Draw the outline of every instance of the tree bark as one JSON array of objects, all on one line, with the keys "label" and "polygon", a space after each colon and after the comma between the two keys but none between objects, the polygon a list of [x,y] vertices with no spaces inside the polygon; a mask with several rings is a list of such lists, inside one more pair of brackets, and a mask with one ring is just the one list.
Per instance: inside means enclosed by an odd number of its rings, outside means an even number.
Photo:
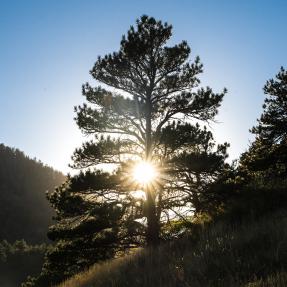
[{"label": "tree bark", "polygon": [[159,241],[159,224],[157,215],[156,211],[154,190],[147,186],[146,189],[146,194],[147,198],[146,201],[147,207],[147,226],[146,235],[147,245],[150,246],[154,246],[158,245]]},{"label": "tree bark", "polygon": [[[157,214],[156,210],[155,197],[155,191],[153,187],[147,184],[145,188],[146,199],[147,221],[147,225],[146,238],[148,246],[156,246],[159,242],[159,223]],[[148,162],[152,160],[152,135],[151,120],[152,108],[151,97],[149,94],[146,101],[146,148],[146,161]]]}]

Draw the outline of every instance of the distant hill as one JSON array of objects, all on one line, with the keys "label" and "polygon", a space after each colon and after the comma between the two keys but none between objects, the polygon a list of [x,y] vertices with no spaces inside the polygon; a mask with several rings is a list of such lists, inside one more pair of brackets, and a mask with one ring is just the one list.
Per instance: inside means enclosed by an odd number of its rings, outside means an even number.
[{"label": "distant hill", "polygon": [[65,176],[61,173],[45,165],[41,162],[35,159],[31,159],[18,149],[8,147],[3,144],[0,144],[0,235],[0,240],[6,239],[10,242],[23,238],[30,243],[39,243],[45,241],[48,227],[52,220],[53,211],[46,199],[45,191],[52,190],[59,185],[65,180]]}]

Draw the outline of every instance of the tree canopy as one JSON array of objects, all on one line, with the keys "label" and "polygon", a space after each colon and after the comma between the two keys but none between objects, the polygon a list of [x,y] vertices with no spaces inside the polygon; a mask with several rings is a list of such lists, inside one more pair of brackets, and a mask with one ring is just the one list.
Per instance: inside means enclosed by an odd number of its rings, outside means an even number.
[{"label": "tree canopy", "polygon": [[263,111],[260,118],[258,120],[258,125],[252,128],[251,131],[256,137],[254,141],[247,152],[242,155],[241,160],[242,169],[247,170],[251,176],[255,176],[261,179],[265,184],[272,179],[277,180],[277,179],[281,180],[286,177],[287,167],[287,159],[286,155],[287,149],[287,72],[282,66],[279,72],[274,79],[269,80],[264,87],[264,92],[266,95],[263,106]]},{"label": "tree canopy", "polygon": [[[159,183],[157,187],[145,188],[147,228],[146,238],[149,245],[158,242],[159,236],[159,223],[163,210],[161,204],[163,196],[174,198],[170,191],[175,189],[169,182],[179,182],[172,166],[176,157],[186,162],[191,160],[193,149],[200,153],[213,153],[208,147],[212,139],[209,132],[194,127],[190,121],[198,120],[204,122],[213,120],[216,114],[226,90],[218,94],[214,93],[210,87],[205,88],[199,87],[200,81],[198,77],[202,70],[202,64],[197,56],[193,62],[189,61],[190,48],[185,41],[171,47],[166,45],[172,34],[172,26],[147,16],[142,16],[122,39],[119,51],[99,58],[91,71],[91,75],[99,82],[105,84],[105,88],[101,86],[92,87],[88,84],[83,85],[83,94],[89,104],[76,107],[77,116],[76,121],[80,129],[87,135],[94,135],[95,139],[85,144],[73,154],[74,166],[84,168],[93,166],[97,164],[110,163],[122,165],[128,159],[135,161],[143,160],[153,163],[160,170]],[[218,153],[211,156],[218,157],[216,167],[220,168],[226,155],[226,144],[218,148]],[[178,137],[177,146],[174,150],[175,142],[172,142],[170,136]],[[177,187],[175,192],[180,192],[181,188]]]}]

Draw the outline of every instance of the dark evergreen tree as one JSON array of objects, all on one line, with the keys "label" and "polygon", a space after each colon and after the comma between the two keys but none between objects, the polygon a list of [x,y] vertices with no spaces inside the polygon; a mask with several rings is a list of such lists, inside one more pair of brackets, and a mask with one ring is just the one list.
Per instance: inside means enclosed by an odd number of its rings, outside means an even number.
[{"label": "dark evergreen tree", "polygon": [[240,161],[241,165],[241,169],[245,169],[247,174],[265,184],[279,179],[279,181],[286,178],[287,168],[287,71],[282,67],[276,78],[268,81],[264,87],[264,91],[267,96],[264,102],[262,115],[258,121],[258,125],[252,128],[251,132],[256,135],[256,138],[247,152],[243,154]]},{"label": "dark evergreen tree", "polygon": [[226,212],[228,218],[234,222],[264,216],[279,209],[286,209],[287,197],[286,191],[287,185],[286,177],[287,167],[287,89],[287,71],[283,67],[274,79],[269,80],[264,87],[266,98],[264,102],[262,115],[258,120],[258,125],[254,127],[250,130],[255,136],[255,140],[246,152],[242,154],[239,160],[237,168],[227,173],[225,177],[221,176],[218,184],[213,185],[211,189],[211,194],[216,196],[216,205]]},{"label": "dark evergreen tree", "polygon": [[267,96],[265,99],[263,107],[263,113],[258,121],[258,125],[252,129],[252,133],[258,136],[264,141],[269,144],[281,144],[286,142],[287,136],[287,72],[282,66],[279,73],[275,76],[277,77],[268,81],[264,87],[264,92]]},{"label": "dark evergreen tree", "polygon": [[[50,227],[48,234],[49,239],[56,242],[48,251],[45,256],[45,261],[40,275],[36,278],[31,278],[22,286],[40,286],[42,287],[54,285],[71,276],[80,272],[95,263],[95,262],[118,256],[127,249],[137,247],[142,239],[142,225],[134,221],[135,217],[129,218],[127,214],[133,214],[130,209],[134,204],[135,199],[131,196],[126,196],[122,198],[119,191],[113,192],[113,189],[120,183],[118,174],[111,174],[99,171],[94,172],[86,171],[86,172],[69,178],[65,183],[47,197],[57,213],[54,219],[58,222]],[[107,196],[105,190],[109,191]]]},{"label": "dark evergreen tree", "polygon": [[[171,36],[172,26],[143,15],[135,27],[132,26],[128,32],[127,36],[123,36],[119,52],[107,55],[103,58],[99,57],[90,74],[108,87],[116,88],[115,93],[100,86],[93,88],[88,84],[83,86],[83,94],[90,105],[85,104],[76,108],[77,115],[76,120],[81,130],[88,135],[96,135],[96,140],[85,144],[75,152],[74,157],[75,167],[83,168],[97,164],[108,163],[121,164],[128,158],[150,162],[158,166],[161,170],[161,179],[167,174],[171,175],[165,162],[163,151],[160,140],[165,128],[176,121],[183,127],[191,120],[209,121],[213,119],[222,100],[225,91],[220,94],[214,94],[210,88],[198,88],[199,82],[198,76],[202,71],[202,65],[197,57],[193,63],[187,61],[191,50],[185,41],[172,47],[164,46]],[[160,201],[163,193],[169,188],[165,180],[161,180],[158,187],[145,187],[146,200],[145,205],[147,224],[146,240],[148,244],[157,244],[159,239],[161,210]],[[114,138],[108,137],[112,134],[118,136]]]}]

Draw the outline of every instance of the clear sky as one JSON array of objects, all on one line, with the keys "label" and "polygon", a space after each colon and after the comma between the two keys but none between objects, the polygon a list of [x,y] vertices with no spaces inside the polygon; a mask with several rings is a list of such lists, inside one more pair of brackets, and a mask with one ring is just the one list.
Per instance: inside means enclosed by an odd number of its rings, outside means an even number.
[{"label": "clear sky", "polygon": [[118,50],[121,37],[135,21],[139,17],[144,14],[166,21],[174,26],[172,44],[186,39],[192,48],[192,57],[199,55],[204,65],[204,73],[201,78],[204,85],[208,85],[218,92],[225,87],[229,89],[217,118],[218,123],[211,126],[219,143],[229,141],[231,145],[229,150],[230,158],[235,160],[247,147],[252,138],[248,131],[255,123],[260,114],[264,96],[262,89],[266,81],[279,71],[280,66],[287,67],[287,1],[283,0],[150,0],[141,1],[137,0],[34,0],[0,0],[0,143],[23,150],[28,156],[38,158],[43,162],[61,171],[68,172],[68,164],[73,151],[84,139],[73,120],[74,116],[73,107],[84,102],[81,93],[81,85],[88,81],[95,84],[88,73],[98,56]]}]

